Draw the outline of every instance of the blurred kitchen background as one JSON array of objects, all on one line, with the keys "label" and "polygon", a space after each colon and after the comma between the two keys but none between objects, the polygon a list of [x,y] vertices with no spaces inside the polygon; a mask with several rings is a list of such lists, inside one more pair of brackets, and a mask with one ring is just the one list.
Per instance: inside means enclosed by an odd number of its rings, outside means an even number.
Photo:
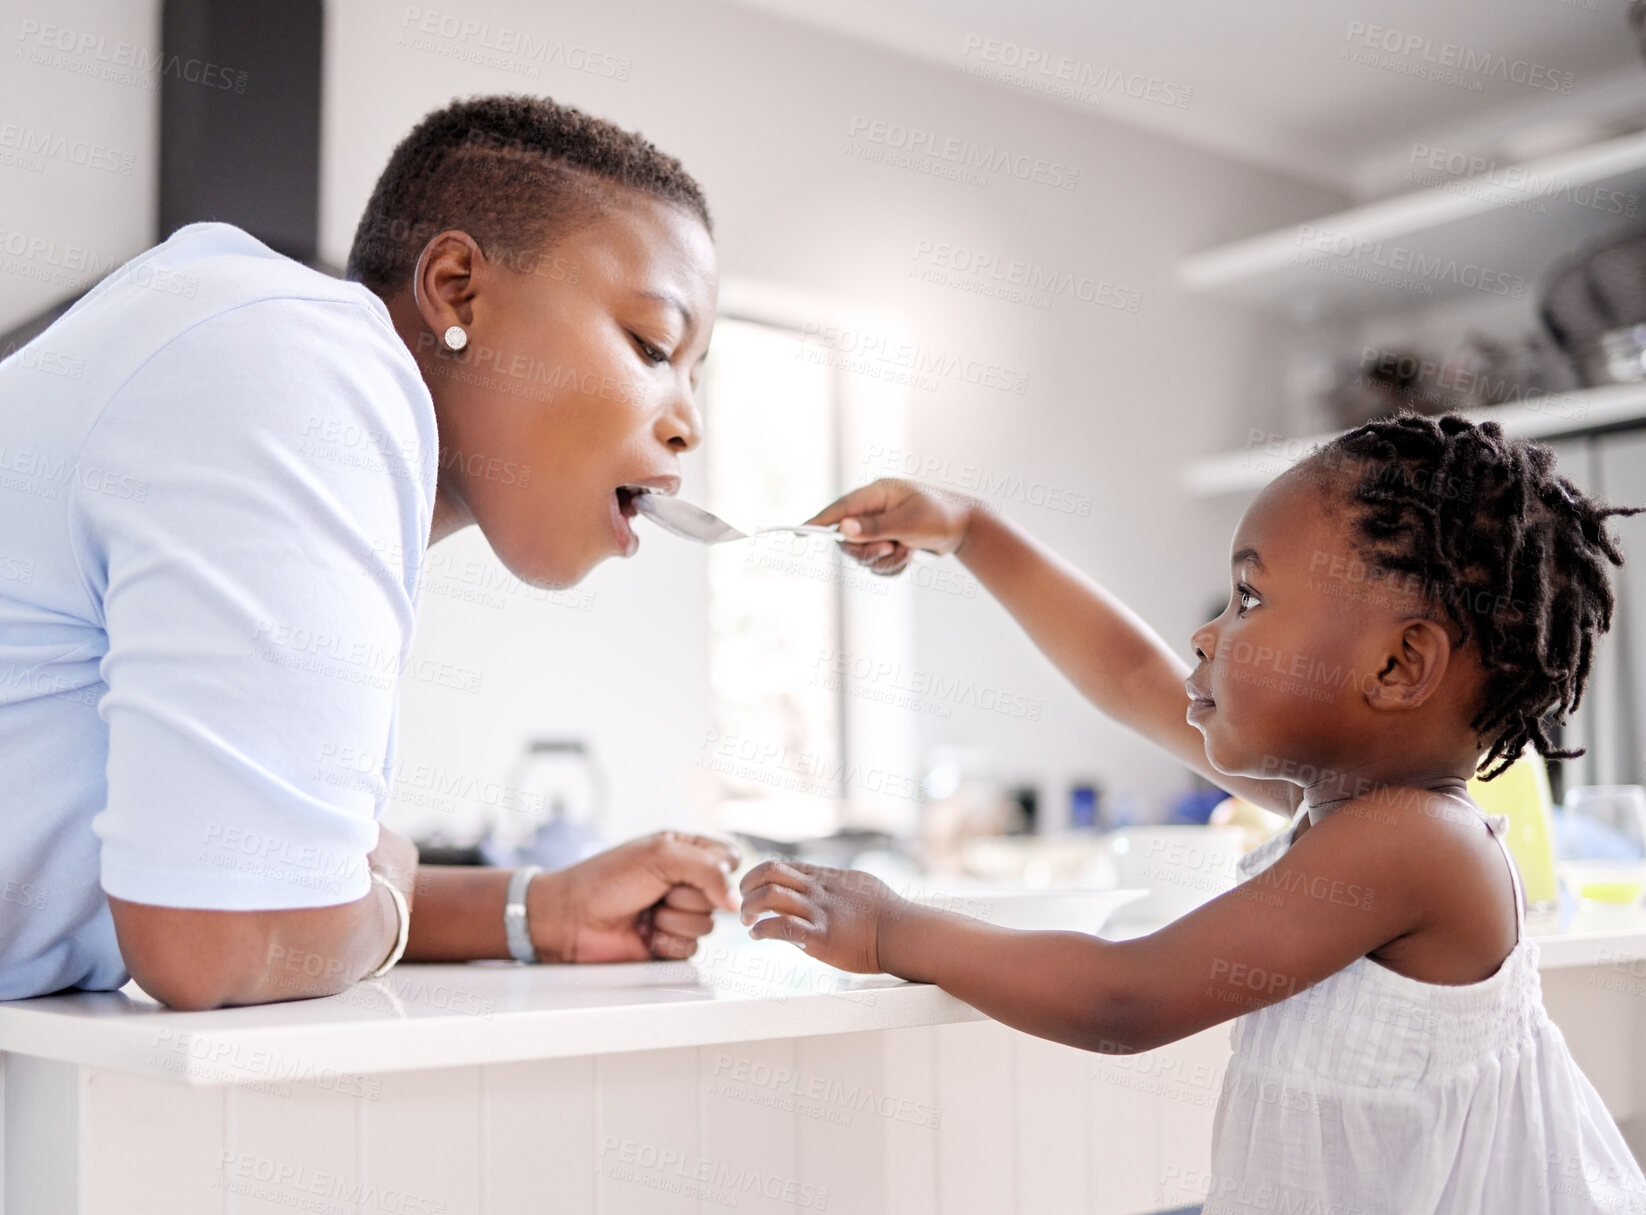
[{"label": "blurred kitchen background", "polygon": [[[1646,71],[1632,9],[1616,0],[1451,2],[1086,5],[1046,0],[628,1],[594,4],[451,0],[438,10],[389,0],[213,5],[152,0],[7,0],[0,100],[0,321],[11,350],[48,311],[181,223],[214,214],[335,269],[388,152],[422,114],[462,94],[542,93],[641,131],[697,175],[713,207],[725,286],[706,387],[707,445],[688,460],[683,494],[743,525],[799,521],[853,485],[897,474],[986,498],[1097,578],[1188,654],[1188,635],[1224,601],[1228,538],[1250,494],[1316,437],[1405,403],[1436,411],[1457,405],[1556,441],[1569,476],[1618,500],[1646,501]],[[1116,826],[1203,822],[1217,797],[1176,763],[1086,706],[955,561],[921,560],[897,581],[844,566],[827,542],[783,538],[703,550],[641,523],[642,552],[553,594],[515,582],[472,528],[433,550],[427,569],[415,657],[463,671],[464,679],[406,680],[391,824],[435,846],[562,859],[661,826],[739,833],[772,849],[881,866],[942,864],[1032,881],[1085,876],[1086,841]],[[1646,667],[1646,520],[1620,525],[1636,561],[1621,578],[1622,613],[1573,738],[1591,753],[1552,772],[1556,800],[1567,786],[1639,784]],[[221,69],[213,80],[128,67],[159,48]]]}]

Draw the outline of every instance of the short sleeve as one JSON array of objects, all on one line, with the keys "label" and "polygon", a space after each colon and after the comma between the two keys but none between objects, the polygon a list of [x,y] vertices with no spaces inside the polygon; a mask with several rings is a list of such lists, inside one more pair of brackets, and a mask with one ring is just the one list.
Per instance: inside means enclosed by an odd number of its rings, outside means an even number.
[{"label": "short sleeve", "polygon": [[73,481],[71,536],[88,594],[101,605],[107,638],[100,714],[108,726],[107,802],[92,824],[101,842],[101,885],[112,896],[153,905],[231,910],[286,909],[352,902],[370,889],[365,856],[375,846],[392,763],[399,675],[413,636],[418,572],[431,514],[436,443],[432,407],[412,359],[386,321],[364,302],[267,298],[211,317],[168,342],[112,397],[88,434]]}]

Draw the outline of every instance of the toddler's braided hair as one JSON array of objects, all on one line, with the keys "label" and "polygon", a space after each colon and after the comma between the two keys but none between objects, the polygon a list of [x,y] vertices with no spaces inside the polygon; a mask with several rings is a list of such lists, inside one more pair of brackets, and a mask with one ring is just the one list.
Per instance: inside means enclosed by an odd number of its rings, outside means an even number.
[{"label": "toddler's braided hair", "polygon": [[1486,678],[1479,710],[1470,725],[1488,746],[1480,762],[1482,778],[1491,780],[1512,765],[1528,742],[1545,758],[1574,758],[1583,752],[1556,748],[1549,731],[1579,705],[1591,669],[1595,640],[1609,629],[1615,605],[1608,566],[1622,565],[1623,555],[1604,525],[1607,517],[1640,513],[1640,508],[1615,508],[1587,495],[1554,471],[1555,455],[1548,446],[1525,440],[1507,440],[1497,422],[1474,423],[1456,413],[1430,418],[1406,411],[1352,430],[1319,448],[1308,462],[1349,473],[1336,484],[1358,515],[1356,529],[1363,555],[1374,568],[1406,574],[1458,626],[1460,646],[1475,637]]}]

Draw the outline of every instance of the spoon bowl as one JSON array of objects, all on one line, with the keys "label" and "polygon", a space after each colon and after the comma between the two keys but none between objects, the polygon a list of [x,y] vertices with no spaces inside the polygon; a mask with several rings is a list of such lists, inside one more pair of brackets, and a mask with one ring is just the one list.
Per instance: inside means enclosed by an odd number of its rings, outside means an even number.
[{"label": "spoon bowl", "polygon": [[747,539],[762,534],[777,532],[824,535],[842,539],[836,526],[798,525],[762,527],[750,532],[742,531],[702,508],[673,496],[654,492],[637,493],[632,500],[636,512],[644,515],[661,528],[683,538],[706,544],[716,544]]}]

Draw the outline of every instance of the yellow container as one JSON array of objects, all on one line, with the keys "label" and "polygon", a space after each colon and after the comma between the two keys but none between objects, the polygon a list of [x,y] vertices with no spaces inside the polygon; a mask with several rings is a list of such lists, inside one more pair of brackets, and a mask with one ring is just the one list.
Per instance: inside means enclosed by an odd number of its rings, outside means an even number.
[{"label": "yellow container", "polygon": [[1485,813],[1508,816],[1507,842],[1519,870],[1529,908],[1548,909],[1558,905],[1551,793],[1543,758],[1529,747],[1509,769],[1488,783],[1476,777],[1469,781],[1468,792]]}]

